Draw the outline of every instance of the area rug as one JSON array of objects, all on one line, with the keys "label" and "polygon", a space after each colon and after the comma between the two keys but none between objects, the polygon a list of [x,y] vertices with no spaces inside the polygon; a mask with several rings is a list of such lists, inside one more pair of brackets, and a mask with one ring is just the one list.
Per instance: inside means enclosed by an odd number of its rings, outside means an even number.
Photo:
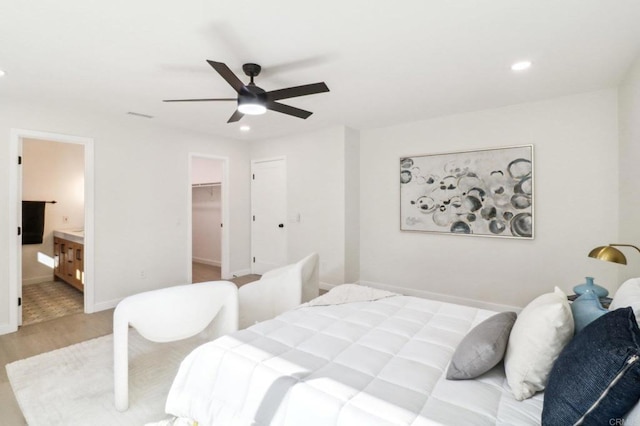
[{"label": "area rug", "polygon": [[134,330],[130,328],[129,343],[129,409],[123,413],[116,411],[114,403],[113,368],[113,335],[108,335],[11,363],[6,366],[8,377],[26,421],[30,426],[51,425],[139,425],[164,419],[168,417],[164,412],[164,406],[169,389],[182,359],[195,347],[207,340],[207,336],[201,335],[178,342],[166,343],[153,343],[144,339]]}]

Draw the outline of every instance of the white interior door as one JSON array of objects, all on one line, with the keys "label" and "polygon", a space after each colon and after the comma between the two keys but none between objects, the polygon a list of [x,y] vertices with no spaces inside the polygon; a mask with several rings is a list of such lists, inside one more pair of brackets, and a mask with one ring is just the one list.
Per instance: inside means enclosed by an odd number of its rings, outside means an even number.
[{"label": "white interior door", "polygon": [[252,161],[252,168],[251,204],[252,214],[252,273],[257,274],[262,274],[272,269],[283,266],[287,263],[287,235],[286,220],[287,212],[286,185],[286,163],[284,158],[259,161]]}]

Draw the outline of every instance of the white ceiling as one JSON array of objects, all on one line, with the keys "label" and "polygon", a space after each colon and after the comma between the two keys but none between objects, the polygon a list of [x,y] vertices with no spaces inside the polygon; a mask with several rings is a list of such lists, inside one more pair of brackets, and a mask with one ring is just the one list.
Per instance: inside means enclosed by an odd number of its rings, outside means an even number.
[{"label": "white ceiling", "polygon": [[[296,0],[180,0],[37,0],[0,0],[0,68],[8,74],[0,79],[0,98],[35,100],[55,108],[82,108],[109,115],[133,112],[152,115],[154,123],[182,127],[231,138],[256,139],[296,133],[337,125],[366,129],[450,114],[525,102],[616,86],[640,51],[640,0],[330,0],[312,2]],[[331,92],[281,102],[315,112],[305,121],[273,112],[257,117],[246,116],[238,123],[225,123],[235,109],[234,102],[204,103],[162,103],[161,99],[184,98],[235,97],[233,90],[204,60],[224,61],[246,83],[241,64],[252,61],[264,66],[256,84],[267,90],[325,81]],[[535,63],[531,70],[517,74],[509,69],[514,60],[529,59]],[[252,125],[248,135],[239,131],[240,124]]]}]

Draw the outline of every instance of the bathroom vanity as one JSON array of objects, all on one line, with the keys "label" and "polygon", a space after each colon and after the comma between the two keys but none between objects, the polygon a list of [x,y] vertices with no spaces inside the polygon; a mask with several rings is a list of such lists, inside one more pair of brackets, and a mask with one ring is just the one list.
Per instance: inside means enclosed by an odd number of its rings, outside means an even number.
[{"label": "bathroom vanity", "polygon": [[84,290],[84,230],[61,230],[59,231],[54,231],[54,279],[64,281],[80,291]]}]

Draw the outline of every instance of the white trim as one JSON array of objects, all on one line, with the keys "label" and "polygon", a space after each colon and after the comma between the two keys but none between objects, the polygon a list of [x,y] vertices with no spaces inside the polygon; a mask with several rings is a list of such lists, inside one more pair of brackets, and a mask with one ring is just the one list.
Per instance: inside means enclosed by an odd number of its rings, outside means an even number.
[{"label": "white trim", "polygon": [[115,299],[103,302],[96,303],[94,306],[95,312],[97,312],[115,308],[119,302],[123,300],[125,298],[117,298],[119,299]]},{"label": "white trim", "polygon": [[192,257],[192,262],[206,265],[213,266],[221,267],[221,261],[217,260],[205,259],[204,258]]},{"label": "white trim", "polygon": [[277,161],[284,160],[286,165],[286,156],[275,156],[277,157],[273,157],[263,158],[251,160],[252,165],[257,163],[261,163],[275,161]]},{"label": "white trim", "polygon": [[401,287],[380,283],[362,280],[360,280],[357,284],[399,293],[405,295],[418,297],[433,300],[449,303],[462,305],[499,312],[512,311],[519,313],[524,308],[508,305],[498,304],[484,301],[430,292],[422,290]]},{"label": "white trim", "polygon": [[221,266],[221,275],[222,279],[229,278],[232,276],[229,272],[230,266],[230,238],[231,218],[230,214],[229,167],[229,157],[219,156],[194,152],[188,152],[188,167],[187,186],[189,189],[187,193],[188,200],[187,205],[187,239],[186,243],[187,263],[187,282],[191,284],[193,280],[192,273],[193,252],[192,249],[192,234],[193,230],[192,215],[192,177],[193,172],[192,167],[194,158],[204,158],[214,160],[221,161],[222,165],[221,200],[222,205],[221,218],[222,225],[221,240],[221,260],[217,266]]},{"label": "white trim", "polygon": [[[79,144],[84,146],[84,206],[85,212],[84,269],[85,280],[84,295],[84,313],[95,313],[94,287],[95,283],[94,276],[94,140],[90,138],[47,132],[12,128],[10,132],[9,181],[9,205],[15,207],[10,207],[9,216],[9,235],[16,235],[19,221],[18,215],[20,210],[21,188],[22,181],[16,158],[21,154],[21,147],[22,139],[26,138],[57,142]],[[9,251],[9,332],[17,330],[19,313],[17,307],[18,285],[22,280],[20,267],[21,257],[19,250],[20,238],[16,237],[15,242],[10,244]],[[17,303],[10,303],[13,299]]]},{"label": "white trim", "polygon": [[11,325],[0,325],[0,335],[11,333],[17,331],[17,330],[12,328]]},{"label": "white trim", "polygon": [[9,159],[9,223],[8,235],[15,237],[10,237],[9,252],[9,301],[9,321],[8,326],[4,326],[0,328],[2,334],[18,331],[19,314],[17,302],[18,298],[18,284],[21,279],[20,267],[21,258],[18,254],[20,239],[17,235],[18,221],[19,211],[18,194],[21,193],[21,180],[19,177],[18,157],[21,153],[21,140],[16,130],[12,129],[10,136]]}]

